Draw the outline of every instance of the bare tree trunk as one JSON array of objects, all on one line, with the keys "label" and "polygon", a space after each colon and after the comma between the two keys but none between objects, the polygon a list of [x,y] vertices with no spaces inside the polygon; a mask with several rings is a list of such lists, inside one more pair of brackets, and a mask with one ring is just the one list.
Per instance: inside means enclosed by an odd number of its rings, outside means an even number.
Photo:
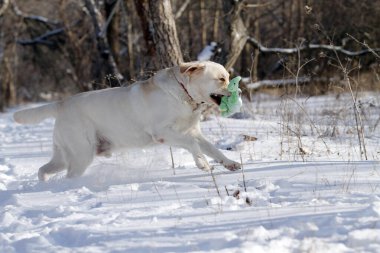
[{"label": "bare tree trunk", "polygon": [[[147,56],[153,57],[155,54],[155,49],[154,45],[153,34],[150,29],[149,18],[149,14],[148,1],[146,0],[134,0],[136,11],[139,17],[145,43]],[[129,0],[125,0],[125,3],[128,7],[128,4]]]},{"label": "bare tree trunk", "polygon": [[304,23],[305,19],[304,12],[304,7],[303,0],[299,0],[298,3],[298,7],[299,23],[298,35],[299,37],[303,37],[305,36],[304,32],[305,33]]},{"label": "bare tree trunk", "polygon": [[83,40],[78,36],[79,34],[75,31],[71,25],[72,22],[70,13],[67,11],[70,7],[69,6],[69,0],[60,0],[59,17],[62,23],[65,32],[67,44],[69,46],[62,47],[62,51],[64,56],[71,65],[72,71],[69,71],[68,75],[72,80],[75,84],[78,89],[82,92],[89,91],[91,87],[88,82],[89,78],[89,71],[84,71],[84,67],[88,68],[89,63],[88,58],[90,57],[84,57],[89,54],[87,50],[85,54],[81,43]]},{"label": "bare tree trunk", "polygon": [[[106,0],[105,2],[105,6],[106,20],[111,19],[109,24],[107,28],[107,39],[109,43],[112,53],[116,63],[119,63],[120,41],[119,42],[120,34],[120,7],[119,0]],[[118,8],[116,9],[114,11],[114,8]],[[112,12],[114,12],[113,16]]]},{"label": "bare tree trunk", "polygon": [[202,49],[207,43],[207,30],[205,18],[206,9],[205,6],[205,0],[200,0],[200,14],[201,32],[201,43]]},{"label": "bare tree trunk", "polygon": [[[127,44],[128,50],[128,66],[130,77],[133,78],[135,77],[135,63],[134,59],[135,59],[134,55],[133,42],[133,17],[130,16],[132,15],[125,15],[125,17],[127,21],[127,40],[128,46]],[[133,8],[131,1],[126,1],[125,4],[126,4],[127,12],[131,13]]]},{"label": "bare tree trunk", "polygon": [[[4,70],[2,69],[3,63],[4,49],[3,38],[3,34],[1,31],[0,36],[0,112],[4,110],[5,104],[5,95],[4,97],[5,89],[5,84],[3,76],[4,76]],[[2,26],[2,20],[0,16],[0,26]]]},{"label": "bare tree trunk", "polygon": [[94,31],[96,35],[97,45],[98,50],[100,55],[100,61],[97,66],[98,68],[94,73],[98,80],[95,81],[102,82],[102,78],[108,75],[112,75],[112,78],[109,79],[110,86],[116,86],[120,85],[120,81],[123,80],[123,76],[120,72],[111,51],[107,38],[103,30],[105,22],[99,10],[96,6],[93,0],[84,0],[87,9],[91,17],[94,28]]},{"label": "bare tree trunk", "polygon": [[213,28],[213,39],[214,41],[218,41],[219,39],[219,27],[220,9],[220,0],[216,0],[215,7],[214,21]]},{"label": "bare tree trunk", "polygon": [[[251,81],[254,82],[258,81],[258,67],[259,57],[260,51],[256,48],[255,48],[253,57],[253,61],[251,73]],[[254,34],[256,39],[257,37],[260,42],[260,25],[259,18],[260,14],[259,12],[259,8],[256,8],[255,11],[254,30]]]},{"label": "bare tree trunk", "polygon": [[302,21],[302,9],[301,4],[302,6],[302,0],[295,0],[293,8],[294,9],[293,12],[294,12],[296,16],[295,17],[295,25],[294,29],[295,31],[295,35],[294,39],[297,40],[297,39],[302,37],[303,35],[303,31],[301,31]]},{"label": "bare tree trunk", "polygon": [[[252,59],[250,58],[252,50],[250,45],[246,43],[241,53],[240,58],[240,67],[239,67],[241,76],[242,75],[246,75],[246,71],[249,71],[249,67],[252,62]],[[250,27],[252,22],[252,18],[250,14],[244,21],[244,26],[246,27]]]},{"label": "bare tree trunk", "polygon": [[295,0],[291,0],[289,3],[288,11],[289,11],[288,21],[289,23],[288,27],[289,35],[289,42],[294,42],[296,30],[294,26],[293,25],[294,13],[296,9],[296,4]]},{"label": "bare tree trunk", "polygon": [[9,0],[3,0],[2,3],[2,5],[0,7],[0,17],[4,14],[8,7],[10,2]]},{"label": "bare tree trunk", "polygon": [[225,26],[228,27],[228,32],[230,39],[229,45],[227,47],[226,51],[227,53],[224,62],[226,69],[230,69],[235,63],[243,50],[248,38],[246,28],[240,15],[240,13],[244,5],[244,1],[226,0],[222,2],[225,16]]},{"label": "bare tree trunk", "polygon": [[188,41],[189,54],[192,55],[194,55],[194,41],[195,33],[194,35],[195,30],[194,25],[194,12],[190,7],[188,14],[188,32],[189,36]]},{"label": "bare tree trunk", "polygon": [[156,55],[161,68],[169,67],[175,65],[177,65],[183,62],[183,58],[178,38],[173,14],[170,0],[163,0],[159,1],[155,0],[148,0],[149,6],[149,17],[151,22],[153,35],[154,44],[156,51]]},{"label": "bare tree trunk", "polygon": [[0,81],[1,81],[2,86],[0,92],[1,90],[1,94],[0,98],[4,101],[2,102],[1,102],[4,107],[16,104],[16,96],[15,79],[11,64],[6,56],[3,60],[4,69],[0,71],[3,74]]},{"label": "bare tree trunk", "polygon": [[[4,32],[0,30],[0,112],[7,106],[16,104],[16,98],[17,100],[16,94],[15,79],[15,68],[11,65],[16,65],[17,62],[16,43],[10,45],[13,57],[12,63],[6,53],[7,46],[5,40],[4,36],[5,36]],[[5,1],[2,8],[2,13],[0,13],[0,27],[3,25],[3,18],[1,15],[5,10],[9,2]]]}]

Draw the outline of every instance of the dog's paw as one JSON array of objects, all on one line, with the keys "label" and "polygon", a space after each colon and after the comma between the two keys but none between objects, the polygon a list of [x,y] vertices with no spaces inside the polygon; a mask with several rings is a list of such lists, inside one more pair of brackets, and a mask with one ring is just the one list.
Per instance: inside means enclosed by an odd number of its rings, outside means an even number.
[{"label": "dog's paw", "polygon": [[202,162],[201,164],[197,165],[199,169],[203,170],[201,171],[209,172],[214,169],[213,168],[213,167],[208,164],[208,162]]},{"label": "dog's paw", "polygon": [[40,181],[44,182],[48,180],[48,174],[44,172],[44,171],[40,169],[38,173],[38,177]]},{"label": "dog's paw", "polygon": [[213,170],[214,168],[211,166],[208,166],[200,168],[201,170],[205,172],[209,172]]},{"label": "dog's paw", "polygon": [[224,167],[231,171],[235,171],[239,169],[241,169],[241,164],[230,160],[231,161],[224,161],[223,164]]},{"label": "dog's paw", "polygon": [[212,168],[204,157],[198,156],[199,157],[195,157],[195,162],[198,168],[202,170],[203,171],[208,172],[212,170],[214,168]]}]

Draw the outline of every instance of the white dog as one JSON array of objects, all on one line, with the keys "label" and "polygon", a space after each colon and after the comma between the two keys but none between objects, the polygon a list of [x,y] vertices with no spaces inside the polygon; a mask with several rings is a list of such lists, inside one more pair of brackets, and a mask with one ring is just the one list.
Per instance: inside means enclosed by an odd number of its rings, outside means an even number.
[{"label": "white dog", "polygon": [[178,66],[162,70],[148,80],[137,82],[128,87],[113,88],[82,93],[61,101],[30,109],[19,111],[14,114],[15,121],[22,124],[35,124],[49,117],[56,117],[53,138],[53,156],[50,162],[40,168],[38,174],[39,179],[45,181],[50,175],[67,169],[67,178],[80,177],[96,155],[110,156],[113,151],[128,148],[140,148],[155,144],[164,144],[184,148],[192,154],[198,168],[207,171],[211,169],[204,154],[223,164],[226,168],[232,171],[239,169],[240,164],[229,159],[204,138],[201,132],[199,123],[202,110],[209,104],[220,104],[222,95],[228,95],[227,87],[229,82],[229,74],[222,65],[213,62],[208,61],[184,63]]}]

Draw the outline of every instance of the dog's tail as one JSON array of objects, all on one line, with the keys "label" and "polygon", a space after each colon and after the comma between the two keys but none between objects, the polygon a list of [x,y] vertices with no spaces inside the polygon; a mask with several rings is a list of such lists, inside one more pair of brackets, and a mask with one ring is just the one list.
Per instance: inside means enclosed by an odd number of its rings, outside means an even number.
[{"label": "dog's tail", "polygon": [[21,124],[36,124],[47,118],[52,117],[56,117],[57,115],[57,108],[59,103],[52,103],[50,104],[49,104],[34,108],[22,110],[17,112],[13,115],[15,121]]}]

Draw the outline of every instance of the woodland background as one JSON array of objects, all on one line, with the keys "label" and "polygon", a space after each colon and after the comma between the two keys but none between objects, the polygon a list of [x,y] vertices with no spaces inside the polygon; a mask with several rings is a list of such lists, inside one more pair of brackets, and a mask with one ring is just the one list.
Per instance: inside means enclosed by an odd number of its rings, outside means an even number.
[{"label": "woodland background", "polygon": [[244,76],[244,91],[247,96],[258,91],[274,92],[279,95],[286,93],[313,95],[331,92],[339,93],[347,91],[379,90],[380,86],[380,28],[380,0],[274,0],[270,1],[256,0],[244,1],[222,0],[102,0],[0,0],[0,109],[26,101],[36,101],[58,99],[79,92],[129,84],[152,75],[156,70],[186,61],[196,60],[201,51],[212,42],[216,42],[211,59],[226,66],[233,75]]}]

